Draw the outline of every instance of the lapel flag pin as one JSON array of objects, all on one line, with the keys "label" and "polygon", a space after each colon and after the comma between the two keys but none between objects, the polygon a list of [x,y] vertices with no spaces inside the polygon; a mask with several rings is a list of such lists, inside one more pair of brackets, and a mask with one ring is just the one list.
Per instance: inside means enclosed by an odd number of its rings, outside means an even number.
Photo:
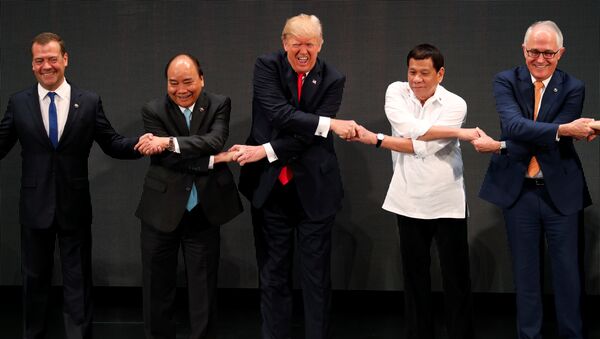
[{"label": "lapel flag pin", "polygon": [[554,93],[557,93],[558,91],[557,87],[556,89],[555,87],[553,90]]},{"label": "lapel flag pin", "polygon": [[74,106],[74,108],[78,108],[79,106],[79,104],[75,103]]},{"label": "lapel flag pin", "polygon": [[315,86],[317,83],[318,82],[314,79],[313,78],[312,82]]},{"label": "lapel flag pin", "polygon": [[199,112],[204,112],[204,108],[202,107],[201,106],[199,110],[201,111]]}]

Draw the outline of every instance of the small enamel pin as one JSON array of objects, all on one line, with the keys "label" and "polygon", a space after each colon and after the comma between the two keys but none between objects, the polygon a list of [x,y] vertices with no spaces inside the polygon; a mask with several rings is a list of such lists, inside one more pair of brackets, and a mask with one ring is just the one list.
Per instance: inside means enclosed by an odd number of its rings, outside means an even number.
[{"label": "small enamel pin", "polygon": [[314,79],[313,78],[312,82],[315,86],[317,83],[318,82]]},{"label": "small enamel pin", "polygon": [[201,106],[199,110],[201,111],[199,112],[204,112],[204,108],[202,107]]},{"label": "small enamel pin", "polygon": [[79,104],[75,103],[74,106],[74,108],[78,108],[79,106]]},{"label": "small enamel pin", "polygon": [[557,93],[558,91],[557,87],[556,89],[555,87],[553,90],[554,93]]}]

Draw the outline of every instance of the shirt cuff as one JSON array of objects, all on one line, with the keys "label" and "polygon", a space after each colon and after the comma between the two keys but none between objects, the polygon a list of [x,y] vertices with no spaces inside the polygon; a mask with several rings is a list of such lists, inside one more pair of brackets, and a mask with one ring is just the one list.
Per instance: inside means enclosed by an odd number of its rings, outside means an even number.
[{"label": "shirt cuff", "polygon": [[270,143],[266,143],[262,145],[264,147],[267,157],[268,161],[271,163],[279,159],[278,158],[275,152]]},{"label": "shirt cuff", "polygon": [[180,154],[181,153],[177,139],[178,138],[173,138],[174,149],[173,152],[176,153]]},{"label": "shirt cuff", "polygon": [[208,169],[213,169],[214,167],[214,157],[212,154],[209,158]]},{"label": "shirt cuff", "polygon": [[327,138],[331,123],[331,118],[322,116],[319,117],[319,122],[317,128],[315,132],[315,135],[320,137]]}]

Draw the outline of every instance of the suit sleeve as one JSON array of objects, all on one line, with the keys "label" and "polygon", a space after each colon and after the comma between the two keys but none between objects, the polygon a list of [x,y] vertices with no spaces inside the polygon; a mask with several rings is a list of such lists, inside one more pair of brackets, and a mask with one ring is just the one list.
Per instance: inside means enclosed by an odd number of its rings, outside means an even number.
[{"label": "suit sleeve", "polygon": [[[229,134],[229,125],[231,106],[231,100],[227,97],[216,109],[213,120],[209,129],[208,133],[188,136],[176,136],[180,149],[181,153],[177,153],[166,151],[160,154],[152,156],[153,162],[173,170],[195,174],[208,173],[209,157],[222,151]],[[145,106],[142,111],[145,131],[158,136],[169,136],[164,124],[160,117],[152,108]]]},{"label": "suit sleeve", "polygon": [[[270,142],[280,161],[286,162],[290,159],[298,155],[311,146],[314,142],[322,142],[322,137],[315,136],[314,133],[307,135],[292,133],[286,129]],[[329,87],[323,97],[321,103],[315,111],[317,115],[334,118],[339,110],[341,104],[345,82],[345,76],[335,80]]]},{"label": "suit sleeve", "polygon": [[298,109],[289,103],[280,82],[278,66],[275,62],[271,62],[262,58],[258,58],[255,64],[253,86],[253,92],[254,99],[266,116],[267,119],[275,129],[281,130],[285,130],[291,133],[307,136],[313,135],[317,129],[319,117],[315,112],[304,112]]},{"label": "suit sleeve", "polygon": [[11,97],[8,104],[7,109],[4,116],[0,122],[0,159],[3,159],[10,151],[15,144],[18,138],[14,125],[14,105]]},{"label": "suit sleeve", "polygon": [[134,147],[138,140],[138,138],[127,138],[117,133],[112,127],[103,110],[101,99],[97,98],[95,121],[94,138],[105,154],[118,159],[136,159],[142,156],[139,152],[135,151]]},{"label": "suit sleeve", "polygon": [[576,86],[567,96],[565,101],[555,104],[561,104],[562,106],[558,115],[552,122],[544,122],[534,121],[526,117],[523,113],[515,97],[514,91],[516,90],[513,84],[505,77],[499,74],[494,81],[494,93],[496,101],[496,108],[500,116],[502,133],[505,138],[514,142],[523,142],[541,146],[555,144],[559,124],[568,123],[580,117],[583,103],[584,91],[584,86]]}]

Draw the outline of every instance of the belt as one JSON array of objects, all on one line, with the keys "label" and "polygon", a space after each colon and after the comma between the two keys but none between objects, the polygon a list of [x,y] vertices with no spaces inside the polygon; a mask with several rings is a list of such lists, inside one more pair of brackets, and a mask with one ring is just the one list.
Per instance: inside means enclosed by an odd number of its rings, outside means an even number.
[{"label": "belt", "polygon": [[537,186],[545,186],[545,182],[543,178],[525,178],[524,184],[525,183],[526,185]]}]

